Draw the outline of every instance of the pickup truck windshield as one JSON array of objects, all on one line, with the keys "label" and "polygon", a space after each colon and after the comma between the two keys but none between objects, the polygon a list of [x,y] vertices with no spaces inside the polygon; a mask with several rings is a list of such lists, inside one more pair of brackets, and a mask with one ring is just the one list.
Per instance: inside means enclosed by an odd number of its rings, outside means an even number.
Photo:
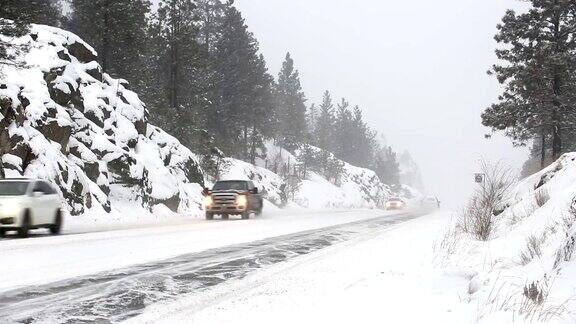
[{"label": "pickup truck windshield", "polygon": [[220,182],[216,182],[213,188],[214,191],[230,190],[234,190],[243,191],[248,190],[248,187],[247,182],[243,181],[218,181]]},{"label": "pickup truck windshield", "polygon": [[4,181],[0,182],[0,196],[21,196],[26,194],[27,186],[28,188],[28,184],[27,182],[19,181]]}]

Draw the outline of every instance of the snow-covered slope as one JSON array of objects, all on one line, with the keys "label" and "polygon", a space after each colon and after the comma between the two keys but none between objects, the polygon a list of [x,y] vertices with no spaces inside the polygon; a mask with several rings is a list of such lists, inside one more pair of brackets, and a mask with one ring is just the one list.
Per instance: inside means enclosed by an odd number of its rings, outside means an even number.
[{"label": "snow-covered slope", "polygon": [[345,172],[340,181],[340,185],[336,185],[314,172],[309,172],[307,178],[303,180],[295,196],[295,202],[302,206],[310,208],[377,208],[383,206],[387,198],[391,196],[391,192],[389,187],[380,181],[378,177],[372,170],[356,167],[345,162],[344,167]]},{"label": "snow-covered slope", "polygon": [[230,158],[226,158],[223,162],[222,173],[219,178],[222,180],[251,180],[261,191],[267,200],[279,207],[282,203],[281,192],[284,181],[280,176],[273,172],[264,168],[242,161]]},{"label": "snow-covered slope", "polygon": [[404,151],[399,160],[400,172],[400,182],[404,185],[414,189],[420,192],[424,192],[424,186],[420,169],[408,151]]},{"label": "snow-covered slope", "polygon": [[[257,161],[258,166],[269,168],[276,173],[285,184],[284,194],[298,205],[307,208],[377,208],[383,206],[384,202],[391,194],[390,188],[380,180],[374,171],[368,169],[357,167],[335,158],[332,153],[325,152],[343,166],[343,171],[338,181],[330,181],[324,176],[313,170],[303,162],[302,151],[300,150],[294,155],[269,141],[266,145],[266,157]],[[323,151],[317,147],[309,146],[308,148],[318,153]],[[297,174],[297,183],[290,183],[290,178]],[[282,194],[282,189],[278,192]]]},{"label": "snow-covered slope", "polygon": [[10,44],[8,49],[16,58],[14,64],[0,64],[0,155],[2,159],[2,172],[8,177],[45,178],[58,185],[71,214],[80,214],[90,210],[113,211],[117,202],[131,202],[140,207],[151,207],[158,204],[164,204],[174,211],[184,212],[198,210],[202,177],[195,155],[168,134],[147,122],[147,110],[135,93],[128,90],[126,81],[114,79],[102,71],[96,60],[97,55],[91,47],[73,34],[56,28],[34,25],[28,35],[15,39],[0,36],[0,41]]},{"label": "snow-covered slope", "polygon": [[448,234],[456,237],[443,240],[442,245],[449,250],[448,264],[466,269],[470,274],[469,300],[479,304],[484,323],[501,322],[515,315],[521,319],[547,322],[553,319],[572,324],[576,309],[576,265],[574,252],[576,248],[576,153],[564,155],[545,169],[523,180],[517,185],[504,205],[504,211],[493,218],[493,229],[488,242],[477,241],[463,234]]},{"label": "snow-covered slope", "polygon": [[[87,44],[73,34],[57,28],[33,25],[29,34],[15,39],[0,36],[0,41],[10,44],[8,49],[15,58],[13,64],[0,65],[0,156],[2,160],[1,174],[6,177],[25,177],[46,179],[58,185],[70,213],[75,215],[91,213],[99,217],[103,211],[124,215],[129,212],[139,214],[163,206],[183,214],[200,214],[201,191],[204,179],[197,157],[176,139],[147,121],[147,111],[137,94],[129,90],[126,80],[115,79],[103,72],[97,61],[97,53]],[[380,181],[373,171],[356,167],[341,161],[344,171],[337,182],[328,180],[316,172],[310,171],[296,178],[289,176],[296,166],[303,165],[298,157],[268,141],[266,158],[258,160],[256,166],[230,158],[224,158],[220,175],[221,179],[251,179],[262,189],[267,199],[275,205],[297,204],[309,208],[375,208],[381,206],[390,193],[389,187]]]}]

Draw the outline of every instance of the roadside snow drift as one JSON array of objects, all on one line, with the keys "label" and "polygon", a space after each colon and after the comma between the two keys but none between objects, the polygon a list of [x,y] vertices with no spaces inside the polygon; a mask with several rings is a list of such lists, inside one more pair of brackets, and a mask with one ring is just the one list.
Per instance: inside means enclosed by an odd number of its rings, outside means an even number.
[{"label": "roadside snow drift", "polygon": [[483,323],[508,322],[514,317],[516,321],[555,322],[573,323],[576,307],[576,265],[574,252],[576,247],[576,153],[568,153],[545,169],[521,181],[513,191],[505,204],[503,212],[493,217],[493,229],[489,239],[485,242],[478,241],[465,234],[450,231],[440,244],[447,253],[446,265],[471,270],[468,300],[479,305],[479,317]]},{"label": "roadside snow drift", "polygon": [[115,208],[115,201],[131,201],[136,205],[150,208],[162,203],[174,211],[185,212],[199,209],[200,190],[203,179],[195,155],[168,134],[147,122],[147,110],[135,93],[127,89],[127,81],[112,78],[104,72],[96,61],[97,55],[91,47],[73,34],[56,28],[33,25],[29,34],[16,39],[0,36],[0,41],[9,43],[8,51],[15,56],[15,64],[0,64],[0,154],[2,161],[1,174],[7,177],[43,178],[57,184],[71,214],[80,214],[90,210],[104,210],[108,212]]}]

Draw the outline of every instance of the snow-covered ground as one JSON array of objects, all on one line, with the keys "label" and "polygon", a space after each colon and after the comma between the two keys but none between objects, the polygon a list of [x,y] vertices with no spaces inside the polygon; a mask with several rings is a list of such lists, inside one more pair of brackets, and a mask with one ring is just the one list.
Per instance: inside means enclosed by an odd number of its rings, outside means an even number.
[{"label": "snow-covered ground", "polygon": [[134,319],[135,323],[149,322],[176,323],[323,323],[472,323],[474,306],[461,300],[467,294],[469,273],[447,270],[435,266],[434,244],[449,221],[451,214],[446,212],[436,212],[351,241],[345,242],[258,272],[243,280],[218,289],[204,296],[204,302],[199,302],[197,298],[181,300],[172,304],[154,306],[145,314]]},{"label": "snow-covered ground", "polygon": [[37,285],[65,279],[169,258],[189,253],[195,252],[313,229],[395,214],[378,210],[346,210],[314,211],[298,209],[289,210],[269,210],[261,217],[249,220],[214,221],[210,222],[196,218],[169,218],[144,225],[140,224],[121,223],[116,226],[99,222],[91,224],[83,222],[68,224],[65,235],[55,237],[38,234],[27,240],[11,239],[0,240],[1,259],[0,270],[2,277],[11,280],[0,280],[0,292],[24,286]]}]

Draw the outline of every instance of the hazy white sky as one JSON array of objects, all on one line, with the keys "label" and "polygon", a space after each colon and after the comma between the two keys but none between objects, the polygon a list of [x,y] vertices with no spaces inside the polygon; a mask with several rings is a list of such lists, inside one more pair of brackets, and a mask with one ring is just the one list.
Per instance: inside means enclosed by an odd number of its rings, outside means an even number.
[{"label": "hazy white sky", "polygon": [[351,103],[360,105],[370,125],[386,137],[388,142],[399,151],[408,150],[420,166],[427,187],[444,201],[453,206],[460,205],[472,189],[478,159],[482,156],[492,159],[504,159],[519,169],[526,156],[526,149],[515,149],[507,139],[497,135],[490,140],[483,139],[488,130],[481,125],[480,113],[497,98],[499,87],[497,81],[486,75],[486,71],[496,60],[494,56],[496,25],[508,8],[521,8],[521,2],[512,0],[414,0],[406,1],[382,0],[236,0],[236,4],[243,14],[251,31],[257,36],[271,73],[277,75],[286,52],[290,50],[301,75],[301,81],[310,103],[320,101],[323,90],[330,90],[334,97],[346,97]]}]

